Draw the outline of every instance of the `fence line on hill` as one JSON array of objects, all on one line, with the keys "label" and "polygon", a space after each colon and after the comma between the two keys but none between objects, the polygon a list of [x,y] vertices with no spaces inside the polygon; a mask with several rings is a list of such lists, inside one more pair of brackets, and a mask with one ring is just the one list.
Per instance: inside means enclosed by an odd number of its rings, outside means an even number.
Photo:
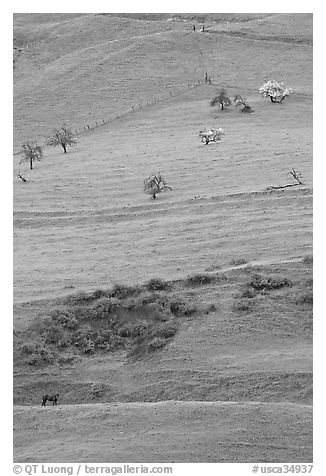
[{"label": "fence line on hill", "polygon": [[[112,115],[105,119],[99,121],[95,121],[95,125],[87,124],[80,129],[73,129],[73,132],[77,135],[85,134],[97,128],[105,125],[123,117],[135,112],[156,104],[165,102],[165,101],[170,99],[170,98],[178,96],[191,89],[208,84],[204,81],[198,80],[192,83],[188,83],[188,87],[181,89],[175,89],[169,90],[169,94],[163,97],[155,98],[155,97],[148,101],[142,103],[138,103],[125,111],[121,113]],[[214,84],[212,81],[210,84]]]},{"label": "fence line on hill", "polygon": [[[95,123],[87,124],[78,129],[74,128],[71,128],[72,132],[77,136],[90,132],[97,128],[108,124],[116,120],[128,115],[132,113],[146,108],[147,107],[160,103],[163,103],[173,97],[176,97],[191,89],[205,85],[216,84],[212,81],[209,83],[199,79],[194,82],[188,82],[188,86],[182,89],[177,88],[173,89],[170,89],[168,94],[163,97],[158,98],[154,97],[154,98],[148,101],[138,103],[133,105],[128,109],[122,113],[114,114],[104,119],[95,121]],[[12,152],[14,156],[19,155],[20,151],[16,152]]]},{"label": "fence line on hill", "polygon": [[[108,124],[116,120],[126,116],[137,111],[144,109],[147,107],[160,103],[163,103],[173,97],[176,97],[182,94],[191,89],[203,86],[218,86],[219,83],[209,79],[207,80],[198,80],[194,82],[188,82],[187,88],[179,89],[170,89],[168,94],[163,97],[159,98],[154,98],[150,100],[143,103],[138,103],[137,105],[133,105],[128,109],[124,112],[112,115],[107,118],[100,120],[95,121],[95,123],[91,124],[87,124],[78,130],[79,129],[72,129],[73,133],[77,136],[90,132],[97,128]],[[228,84],[228,88],[236,89],[238,86]],[[311,96],[302,93],[298,93],[298,95],[306,97],[310,97]],[[245,88],[245,89],[254,92],[258,90]],[[14,155],[19,155],[20,151],[12,153]]]}]

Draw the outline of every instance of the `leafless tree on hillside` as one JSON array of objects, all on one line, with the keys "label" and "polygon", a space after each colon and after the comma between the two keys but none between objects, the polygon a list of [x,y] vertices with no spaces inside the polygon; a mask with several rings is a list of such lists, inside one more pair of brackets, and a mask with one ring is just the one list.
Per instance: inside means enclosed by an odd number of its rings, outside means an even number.
[{"label": "leafless tree on hillside", "polygon": [[31,141],[23,144],[19,154],[23,155],[22,160],[21,158],[20,163],[27,161],[29,162],[30,168],[32,171],[33,167],[33,163],[35,160],[40,161],[43,157],[43,152],[42,147],[37,144],[36,142]]},{"label": "leafless tree on hillside", "polygon": [[226,108],[232,104],[231,101],[231,99],[227,96],[226,91],[222,88],[213,99],[210,103],[211,106],[214,106],[218,104],[221,106],[221,110],[225,110]]},{"label": "leafless tree on hillside", "polygon": [[64,149],[64,153],[67,153],[67,146],[71,146],[72,147],[77,144],[77,140],[75,136],[71,130],[64,125],[59,129],[54,130],[53,135],[46,138],[45,140],[47,145],[54,146],[52,147],[60,146]]},{"label": "leafless tree on hillside", "polygon": [[27,180],[24,176],[22,172],[19,170],[18,170],[17,174],[17,178],[21,179],[23,182],[27,182]]},{"label": "leafless tree on hillside", "polygon": [[289,184],[276,186],[271,186],[266,189],[271,190],[275,190],[282,189],[290,187],[298,186],[299,185],[303,185],[304,183],[302,180],[302,174],[300,171],[296,170],[293,168],[289,173],[296,181],[296,183]]},{"label": "leafless tree on hillside", "polygon": [[154,199],[156,199],[156,195],[161,192],[164,191],[168,190],[172,190],[173,189],[169,186],[167,184],[160,172],[151,175],[144,180],[144,192],[150,195]]}]

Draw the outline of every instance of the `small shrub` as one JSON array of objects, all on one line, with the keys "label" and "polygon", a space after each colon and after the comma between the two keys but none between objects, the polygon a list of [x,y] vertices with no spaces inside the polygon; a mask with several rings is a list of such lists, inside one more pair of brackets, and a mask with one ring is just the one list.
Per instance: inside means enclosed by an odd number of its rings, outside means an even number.
[{"label": "small shrub", "polygon": [[43,343],[35,342],[26,343],[21,345],[18,350],[24,355],[26,356],[26,362],[30,365],[35,365],[43,363],[52,363],[54,360],[54,355],[45,347]]},{"label": "small shrub", "polygon": [[149,352],[153,352],[158,350],[165,346],[167,343],[166,339],[165,339],[161,337],[155,337],[150,341],[148,342],[147,347],[147,348]]},{"label": "small shrub", "polygon": [[128,286],[121,284],[116,284],[108,294],[108,297],[112,298],[121,299],[125,299],[131,296],[137,295],[141,292],[141,288],[138,286]]},{"label": "small shrub", "polygon": [[208,284],[213,282],[216,281],[217,277],[213,275],[207,274],[195,274],[197,275],[190,276],[187,278],[186,283],[188,286],[199,286]]},{"label": "small shrub", "polygon": [[249,298],[250,299],[254,298],[256,294],[255,295],[255,291],[253,287],[247,287],[243,292],[241,296],[241,297],[245,298]]},{"label": "small shrub", "polygon": [[138,321],[134,322],[129,322],[120,327],[118,331],[118,335],[122,337],[133,338],[137,337],[141,335],[150,328],[150,323],[146,321]]},{"label": "small shrub", "polygon": [[246,259],[240,258],[238,259],[233,259],[230,261],[230,265],[233,266],[239,266],[245,264],[247,264],[248,261]]},{"label": "small shrub", "polygon": [[182,316],[180,315],[187,316],[193,314],[196,312],[196,308],[188,305],[183,302],[183,301],[178,300],[174,300],[170,302],[169,308],[172,314],[176,316]]},{"label": "small shrub", "polygon": [[119,299],[110,297],[108,298],[103,298],[98,301],[89,309],[88,316],[90,319],[99,320],[104,319],[111,320],[111,318],[117,311],[121,306]]},{"label": "small shrub", "polygon": [[291,286],[292,284],[288,279],[284,278],[280,279],[274,278],[266,278],[259,275],[255,275],[249,285],[253,288],[258,291],[266,291],[270,290],[279,289],[286,286]]},{"label": "small shrub", "polygon": [[253,301],[250,299],[245,298],[241,298],[241,299],[235,302],[234,307],[235,310],[241,312],[248,312],[252,310],[253,308]]},{"label": "small shrub", "polygon": [[47,344],[58,344],[58,342],[62,340],[64,336],[63,330],[59,327],[55,325],[51,324],[53,325],[47,327],[43,334],[44,342]]},{"label": "small shrub", "polygon": [[76,329],[79,325],[78,321],[73,313],[59,310],[55,310],[50,313],[50,317],[51,321],[56,323],[58,325],[65,329],[72,330]]},{"label": "small shrub", "polygon": [[159,326],[157,330],[155,331],[155,335],[158,337],[163,337],[164,339],[168,339],[173,337],[176,333],[177,331],[177,327],[173,324],[164,324],[160,326]]},{"label": "small shrub", "polygon": [[171,284],[167,282],[160,279],[154,278],[153,278],[146,283],[146,288],[150,291],[167,291],[171,289]]},{"label": "small shrub", "polygon": [[310,291],[308,292],[307,292],[301,296],[296,300],[296,304],[302,304],[313,305],[313,293],[314,292]]},{"label": "small shrub", "polygon": [[68,305],[73,306],[87,305],[93,303],[96,299],[92,293],[88,293],[82,292],[77,294],[68,296],[65,300],[64,303]]},{"label": "small shrub", "polygon": [[91,394],[92,398],[100,398],[102,395],[103,397],[105,387],[103,386],[105,385],[98,383],[96,383],[91,386]]},{"label": "small shrub", "polygon": [[91,296],[95,299],[93,300],[98,300],[105,297],[108,297],[108,292],[100,289],[98,289],[91,293]]}]

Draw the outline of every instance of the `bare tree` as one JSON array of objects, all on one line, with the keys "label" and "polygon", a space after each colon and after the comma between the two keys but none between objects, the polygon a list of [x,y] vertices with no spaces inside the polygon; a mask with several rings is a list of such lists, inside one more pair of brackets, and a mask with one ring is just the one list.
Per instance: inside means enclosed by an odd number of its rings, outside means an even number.
[{"label": "bare tree", "polygon": [[225,109],[232,104],[231,101],[231,99],[227,96],[226,91],[222,88],[215,97],[210,103],[211,106],[214,106],[218,104],[221,106],[221,110],[223,110]]},{"label": "bare tree", "polygon": [[37,144],[36,142],[31,141],[23,144],[19,154],[23,155],[23,156],[19,163],[26,161],[30,162],[29,163],[31,171],[33,168],[33,163],[35,160],[40,161],[43,157],[43,152],[42,147]]},{"label": "bare tree", "polygon": [[26,178],[24,176],[20,170],[18,170],[17,174],[17,178],[21,179],[23,182],[27,182]]},{"label": "bare tree", "polygon": [[64,153],[67,153],[67,146],[71,146],[72,147],[77,144],[77,140],[74,135],[72,131],[64,125],[59,129],[54,130],[53,135],[46,138],[45,140],[47,145],[53,146],[54,147],[58,146],[62,146]]},{"label": "bare tree", "polygon": [[275,190],[282,189],[290,187],[298,186],[299,185],[303,185],[304,183],[302,180],[302,174],[300,171],[296,170],[293,168],[289,173],[288,175],[291,175],[296,181],[296,183],[287,184],[285,185],[271,186],[266,189],[269,190]]},{"label": "bare tree", "polygon": [[234,102],[236,106],[241,106],[241,111],[244,112],[250,113],[254,111],[253,110],[245,98],[240,95],[236,95],[234,98]]},{"label": "bare tree", "polygon": [[173,189],[169,186],[167,184],[160,172],[155,173],[157,174],[153,174],[148,177],[144,180],[144,192],[150,195],[154,199],[156,199],[156,195],[161,192],[164,191],[168,190],[172,190]]}]

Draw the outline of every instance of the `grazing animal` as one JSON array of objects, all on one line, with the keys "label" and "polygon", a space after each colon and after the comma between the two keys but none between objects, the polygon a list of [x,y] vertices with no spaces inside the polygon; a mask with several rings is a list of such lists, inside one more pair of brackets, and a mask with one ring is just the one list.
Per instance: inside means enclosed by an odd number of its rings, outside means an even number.
[{"label": "grazing animal", "polygon": [[59,395],[60,394],[56,393],[52,395],[44,395],[42,398],[42,406],[46,406],[46,402],[48,401],[52,401],[53,402],[53,406],[56,405],[57,405],[58,397],[59,399]]}]

